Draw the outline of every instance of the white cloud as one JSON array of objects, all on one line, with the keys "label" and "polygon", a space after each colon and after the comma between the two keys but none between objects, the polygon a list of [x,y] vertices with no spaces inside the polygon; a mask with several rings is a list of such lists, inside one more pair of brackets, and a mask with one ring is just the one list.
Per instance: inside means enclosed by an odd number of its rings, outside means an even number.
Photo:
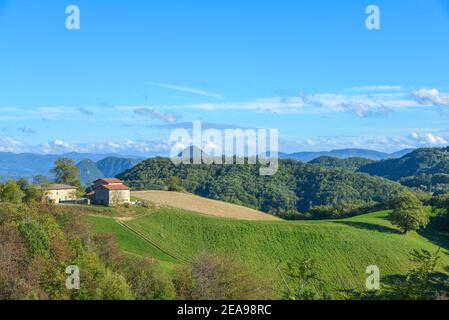
[{"label": "white cloud", "polygon": [[340,104],[341,107],[345,109],[345,110],[353,113],[357,116],[361,118],[378,115],[385,115],[388,113],[388,109],[382,105],[374,106],[376,105],[371,105],[367,103],[350,101],[351,102],[345,102]]},{"label": "white cloud", "polygon": [[[271,97],[242,101],[218,102],[208,102],[193,104],[167,105],[152,106],[126,105],[116,106],[108,112],[108,117],[123,120],[123,113],[133,113],[153,119],[157,119],[169,123],[176,123],[180,117],[172,111],[166,111],[167,109],[174,110],[201,110],[205,111],[226,110],[239,110],[279,114],[320,114],[349,112],[359,117],[366,117],[385,114],[389,111],[405,111],[411,108],[422,108],[437,103],[449,105],[449,95],[440,93],[435,89],[429,90],[423,89],[416,91],[411,94],[406,92],[388,90],[391,86],[372,86],[380,90],[375,92],[365,92],[361,91],[350,93],[319,93],[311,94],[302,92],[295,96]],[[60,106],[56,107],[37,107],[18,110],[9,108],[4,110],[9,112],[5,118],[0,116],[0,120],[25,119],[34,119],[67,120],[73,121],[78,120],[86,120],[85,116],[104,112],[104,107],[97,106],[69,107]],[[90,117],[89,121],[102,121],[105,117]],[[359,87],[363,89],[371,87]]]},{"label": "white cloud", "polygon": [[212,97],[218,99],[222,98],[222,96],[218,94],[209,93],[209,92],[199,89],[187,87],[168,84],[147,82],[146,85],[164,88],[178,91],[190,93],[205,96]]},{"label": "white cloud", "polygon": [[22,144],[20,149],[12,152],[31,152],[43,154],[59,154],[71,152],[86,153],[114,153],[128,155],[141,155],[146,156],[154,153],[167,154],[167,153],[171,146],[169,143],[162,141],[140,141],[128,140],[116,142],[84,143],[75,144],[66,142],[59,139],[57,139],[48,143],[31,146],[26,146]]},{"label": "white cloud", "polygon": [[358,91],[398,91],[403,90],[403,87],[398,85],[375,85],[371,86],[363,86],[355,87],[351,88],[351,90]]},{"label": "white cloud", "polygon": [[134,109],[134,113],[141,116],[149,117],[152,119],[157,119],[165,122],[171,124],[177,122],[179,117],[175,114],[170,112],[164,112],[156,108],[150,107],[140,107],[142,108],[138,108]]},{"label": "white cloud", "polygon": [[[358,148],[375,150],[387,152],[394,152],[402,149],[432,147],[444,147],[449,145],[449,138],[435,135],[436,134],[425,132],[413,132],[404,136],[347,136],[323,137],[315,137],[296,141],[296,150],[307,151],[326,151],[334,149],[353,148]],[[294,151],[295,147],[291,145],[289,147],[290,151]]]},{"label": "white cloud", "polygon": [[14,107],[0,107],[0,113],[4,113],[15,112],[19,111],[19,109]]},{"label": "white cloud", "polygon": [[0,151],[3,152],[12,152],[17,153],[26,151],[26,149],[25,145],[21,142],[11,138],[5,137],[0,137]]},{"label": "white cloud", "polygon": [[444,93],[440,93],[437,89],[433,88],[435,89],[420,89],[414,92],[413,92],[412,96],[417,99],[418,102],[422,104],[430,104],[442,106],[449,106],[449,94]]},{"label": "white cloud", "polygon": [[195,109],[208,111],[219,110],[243,110],[259,112],[266,112],[278,114],[318,114],[350,112],[359,117],[364,117],[382,114],[386,114],[389,110],[407,110],[408,108],[423,107],[423,105],[415,100],[409,98],[405,93],[386,93],[364,94],[355,94],[351,95],[330,93],[308,94],[302,93],[298,95],[290,97],[279,97],[256,99],[251,101],[216,103],[206,103],[198,104],[170,106],[174,109]]},{"label": "white cloud", "polygon": [[416,143],[420,146],[428,146],[432,147],[439,146],[445,146],[449,144],[447,140],[443,137],[437,136],[431,133],[419,133],[413,132],[410,134],[410,138]]}]

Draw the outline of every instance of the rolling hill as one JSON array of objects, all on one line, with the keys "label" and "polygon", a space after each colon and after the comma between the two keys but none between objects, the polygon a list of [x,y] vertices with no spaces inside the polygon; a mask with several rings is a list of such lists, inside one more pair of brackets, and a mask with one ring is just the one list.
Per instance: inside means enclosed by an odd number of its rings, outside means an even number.
[{"label": "rolling hill", "polygon": [[338,158],[342,159],[358,157],[377,161],[378,160],[394,158],[398,158],[403,156],[409,153],[415,149],[406,149],[402,150],[392,153],[388,153],[382,152],[366,149],[357,149],[353,148],[351,149],[338,149],[329,151],[307,152],[285,153],[280,153],[280,158],[285,159],[291,159],[298,160],[304,162],[308,162],[313,160],[317,158],[325,156]]},{"label": "rolling hill", "polygon": [[123,180],[134,190],[167,190],[166,179],[172,176],[178,177],[184,189],[191,193],[212,199],[233,203],[276,215],[294,214],[303,213],[316,206],[360,206],[390,200],[404,188],[395,182],[361,173],[355,173],[347,171],[326,169],[315,165],[305,164],[292,160],[280,160],[278,173],[270,177],[260,176],[257,165],[174,165],[168,158],[153,158],[146,160],[117,177]]},{"label": "rolling hill", "polygon": [[447,148],[434,148],[418,149],[398,159],[394,159],[384,160],[367,164],[363,166],[359,169],[360,172],[367,173],[371,175],[384,177],[393,180],[398,181],[410,187],[420,188],[428,191],[441,193],[449,191],[449,147]]},{"label": "rolling hill", "polygon": [[275,221],[279,219],[271,215],[252,209],[232,204],[205,198],[190,194],[177,192],[159,191],[142,191],[138,192],[132,192],[131,197],[141,200],[149,201],[158,205],[175,207],[181,209],[218,217],[246,220]]},{"label": "rolling hill", "polygon": [[308,163],[318,165],[325,168],[332,169],[342,169],[352,171],[354,172],[359,170],[360,167],[364,166],[375,161],[364,158],[357,158],[359,157],[341,159],[339,158],[326,156],[322,156],[311,161]]},{"label": "rolling hill", "polygon": [[[113,213],[108,211],[106,216],[95,215],[88,217],[99,232],[117,234],[120,247],[125,251],[133,254],[154,256],[169,271],[175,266],[190,260],[196,255],[205,251],[225,253],[239,259],[256,273],[261,275],[275,285],[274,298],[279,298],[282,288],[282,282],[277,267],[285,267],[287,263],[309,258],[315,260],[315,271],[324,284],[320,289],[334,298],[345,298],[344,292],[354,289],[363,290],[366,278],[365,269],[371,265],[377,265],[381,271],[382,281],[387,281],[388,277],[403,274],[412,266],[408,254],[414,249],[424,249],[436,251],[438,246],[425,237],[413,232],[407,236],[402,235],[387,220],[388,212],[379,212],[336,221],[246,221],[209,217],[178,209],[168,208],[151,210],[133,219],[113,219]],[[445,254],[449,244],[447,235],[439,236],[439,245],[443,245],[443,254],[438,266],[439,271],[449,264],[449,257]]]}]

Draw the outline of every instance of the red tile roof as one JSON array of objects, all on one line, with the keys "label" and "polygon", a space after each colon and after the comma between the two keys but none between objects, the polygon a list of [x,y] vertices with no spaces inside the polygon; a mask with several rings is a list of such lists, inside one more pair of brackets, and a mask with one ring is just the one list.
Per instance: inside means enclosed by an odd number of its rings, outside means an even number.
[{"label": "red tile roof", "polygon": [[103,179],[99,179],[94,182],[94,183],[103,182],[108,184],[113,183],[122,183],[124,182],[120,180],[115,178],[101,178]]},{"label": "red tile roof", "polygon": [[100,188],[104,188],[108,190],[130,190],[130,188],[122,184],[118,185],[102,185],[98,187]]}]

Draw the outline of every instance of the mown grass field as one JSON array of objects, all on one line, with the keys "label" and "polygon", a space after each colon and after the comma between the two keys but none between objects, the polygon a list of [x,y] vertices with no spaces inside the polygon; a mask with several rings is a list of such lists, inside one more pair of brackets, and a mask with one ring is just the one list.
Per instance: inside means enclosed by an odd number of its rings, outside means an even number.
[{"label": "mown grass field", "polygon": [[[414,249],[438,250],[438,246],[425,237],[413,232],[404,237],[388,220],[388,212],[379,212],[337,221],[245,221],[210,217],[172,208],[161,208],[132,220],[126,221],[124,226],[111,217],[92,216],[89,218],[95,225],[98,231],[116,234],[120,245],[124,251],[135,254],[152,256],[161,262],[167,269],[191,259],[202,251],[220,252],[236,257],[254,271],[275,284],[275,292],[274,297],[278,297],[282,287],[281,279],[276,267],[279,263],[281,268],[289,262],[298,261],[305,258],[311,258],[315,261],[317,274],[324,283],[324,290],[334,298],[342,297],[342,291],[356,289],[363,290],[366,278],[365,270],[367,266],[374,265],[380,266],[381,276],[403,274],[410,268],[409,253]],[[438,243],[444,245],[438,270],[443,270],[443,266],[449,266],[449,258],[446,251],[447,238],[440,235]],[[162,248],[171,255],[168,255],[157,248]],[[126,226],[133,229],[137,234],[130,230]]]},{"label": "mown grass field", "polygon": [[272,221],[280,220],[279,218],[260,211],[242,206],[206,198],[183,192],[153,191],[135,191],[131,193],[132,197],[140,200],[149,201],[152,203],[163,206],[168,206],[194,212],[217,217],[228,218],[243,220]]}]

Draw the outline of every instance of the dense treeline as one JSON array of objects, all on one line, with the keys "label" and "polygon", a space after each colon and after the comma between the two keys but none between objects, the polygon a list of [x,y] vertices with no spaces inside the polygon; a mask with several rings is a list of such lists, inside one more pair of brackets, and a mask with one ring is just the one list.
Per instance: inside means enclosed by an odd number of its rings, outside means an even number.
[{"label": "dense treeline", "polygon": [[42,188],[36,185],[29,184],[28,180],[22,179],[17,181],[9,180],[4,183],[0,183],[0,202],[7,202],[17,204],[24,202],[30,203],[31,202],[41,202],[43,198],[43,192]]},{"label": "dense treeline", "polygon": [[327,156],[322,156],[311,161],[308,163],[321,166],[325,168],[334,169],[343,169],[351,171],[357,171],[361,167],[374,162],[373,160],[368,159],[359,157],[355,157],[343,159]]},{"label": "dense treeline", "polygon": [[372,175],[384,177],[393,180],[398,181],[406,186],[438,194],[442,194],[449,191],[449,147],[445,148],[431,148],[419,149],[399,159],[392,159],[375,162],[365,165],[360,168],[360,172],[368,173]]},{"label": "dense treeline", "polygon": [[280,160],[278,172],[273,176],[260,176],[258,165],[174,165],[168,158],[154,158],[143,162],[132,169],[118,176],[135,190],[156,189],[168,189],[167,180],[171,177],[179,178],[182,188],[188,191],[202,196],[255,208],[273,214],[298,218],[306,216],[299,213],[313,212],[319,210],[321,216],[341,216],[362,207],[371,206],[393,199],[403,188],[399,184],[385,179],[364,174],[341,170],[330,170],[315,165],[305,164],[292,160]]}]

